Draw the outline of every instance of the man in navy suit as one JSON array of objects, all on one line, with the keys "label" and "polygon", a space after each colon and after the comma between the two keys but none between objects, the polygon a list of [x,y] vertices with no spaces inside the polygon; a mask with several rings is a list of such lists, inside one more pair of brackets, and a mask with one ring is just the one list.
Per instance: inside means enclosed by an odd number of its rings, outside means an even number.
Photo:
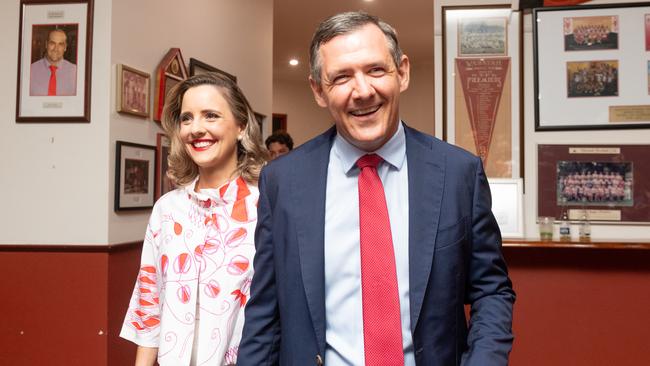
[{"label": "man in navy suit", "polygon": [[[373,16],[359,12],[337,14],[321,23],[314,35],[310,49],[311,74],[309,80],[317,103],[330,111],[336,126],[265,167],[261,175],[256,242],[255,271],[238,360],[239,366],[256,365],[507,365],[512,343],[512,308],[515,297],[501,252],[501,236],[492,212],[489,188],[480,158],[408,127],[399,117],[399,96],[409,85],[409,59],[401,53],[394,28]],[[363,268],[363,230],[375,230],[360,224],[362,214],[360,169],[356,161],[369,153],[381,157],[373,175],[381,180],[389,222],[378,231],[389,233],[390,257],[369,268]],[[366,270],[386,278],[385,283],[374,285],[373,292],[386,295],[394,306],[374,318],[366,313],[366,302],[385,301],[383,297],[366,298]],[[373,339],[365,333],[389,323],[397,325],[393,329]],[[471,306],[469,325],[465,319],[464,303]],[[391,350],[381,342],[398,337]]]}]

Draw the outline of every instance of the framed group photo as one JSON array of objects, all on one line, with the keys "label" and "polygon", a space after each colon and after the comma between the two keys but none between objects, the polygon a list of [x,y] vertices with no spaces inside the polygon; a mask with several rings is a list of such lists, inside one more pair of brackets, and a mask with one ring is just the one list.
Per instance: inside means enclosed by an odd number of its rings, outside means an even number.
[{"label": "framed group photo", "polygon": [[156,156],[156,147],[121,141],[116,141],[116,148],[115,189],[114,211],[131,210],[149,208],[153,207],[154,201],[155,166]]},{"label": "framed group photo", "polygon": [[650,128],[650,58],[648,54],[650,34],[650,3],[626,3],[617,4],[538,8],[533,11],[534,70],[535,88],[535,131],[566,130],[586,130],[632,128]]},{"label": "framed group photo", "polygon": [[570,220],[579,220],[585,215],[591,222],[650,224],[650,198],[647,194],[650,190],[650,145],[583,145],[579,144],[567,145],[553,145],[539,144],[538,149],[538,217],[548,216],[559,219],[563,211],[567,211]]},{"label": "framed group photo", "polygon": [[443,58],[443,139],[475,154],[481,158],[488,177],[506,179],[523,177],[522,84],[521,12],[511,10],[510,5],[492,5],[488,6],[446,6],[442,7]]},{"label": "framed group photo", "polygon": [[90,122],[90,93],[91,87],[93,0],[20,0],[20,15],[18,65],[16,115],[16,122]]},{"label": "framed group photo", "polygon": [[150,114],[150,75],[147,73],[122,64],[117,64],[117,112],[129,114],[141,117],[148,118]]}]

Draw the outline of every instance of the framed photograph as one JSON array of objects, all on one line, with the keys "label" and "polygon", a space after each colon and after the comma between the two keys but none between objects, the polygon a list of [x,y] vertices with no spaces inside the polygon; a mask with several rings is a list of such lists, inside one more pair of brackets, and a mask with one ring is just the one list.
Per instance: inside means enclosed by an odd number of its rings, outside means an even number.
[{"label": "framed photograph", "polygon": [[592,222],[621,223],[650,223],[650,198],[647,194],[650,190],[650,145],[538,145],[538,217],[546,216],[560,218],[562,211],[567,210],[570,220],[578,220],[585,214]]},{"label": "framed photograph", "polygon": [[149,103],[150,89],[150,75],[144,72],[127,66],[122,64],[117,64],[117,111],[121,113],[125,113],[148,118],[150,113]]},{"label": "framed photograph", "polygon": [[166,97],[171,88],[188,77],[188,73],[180,50],[179,48],[170,48],[170,49],[160,62],[156,70],[154,105],[153,119],[157,122],[161,122],[162,113]]},{"label": "framed photograph", "polygon": [[115,193],[114,210],[117,211],[149,208],[153,207],[154,201],[154,191],[155,169],[156,147],[120,141],[116,141]]},{"label": "framed photograph", "polygon": [[509,5],[467,7],[442,7],[443,27],[443,139],[478,155],[482,160],[488,178],[523,178],[523,148],[522,81],[521,12],[513,11]]},{"label": "framed photograph", "polygon": [[237,84],[237,77],[231,74],[194,58],[190,58],[189,69],[190,67],[190,76],[197,75],[209,72],[214,72],[226,76],[232,80]]},{"label": "framed photograph", "polygon": [[492,211],[497,221],[503,238],[523,238],[525,234],[524,229],[523,198],[523,179],[519,178],[514,179],[492,178],[489,182],[492,198]]},{"label": "framed photograph", "polygon": [[93,0],[20,0],[20,12],[16,116],[16,122],[90,122],[90,106],[92,51]]},{"label": "framed photograph", "polygon": [[639,82],[648,78],[648,36],[650,7],[649,3],[616,4],[537,8],[533,10],[534,71],[535,87],[535,131],[616,129],[627,128],[650,128],[650,103],[647,83]]},{"label": "framed photograph", "polygon": [[164,194],[175,189],[176,187],[173,181],[167,176],[168,166],[168,159],[171,144],[169,138],[163,133],[157,133],[156,160],[155,199],[156,201]]}]

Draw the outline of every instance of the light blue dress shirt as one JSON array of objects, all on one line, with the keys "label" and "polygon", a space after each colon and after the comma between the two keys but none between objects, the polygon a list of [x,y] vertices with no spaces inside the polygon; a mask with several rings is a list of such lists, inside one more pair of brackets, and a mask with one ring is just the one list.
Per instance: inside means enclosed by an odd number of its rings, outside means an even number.
[{"label": "light blue dress shirt", "polygon": [[[358,178],[359,170],[356,166],[356,161],[367,153],[353,146],[338,134],[331,148],[327,180],[324,252],[325,256],[326,347],[325,360],[326,366],[354,365],[364,365],[364,349],[360,257]],[[378,165],[378,174],[384,187],[390,222],[395,256],[399,295],[405,365],[410,366],[415,364],[410,323],[408,238],[409,219],[408,188],[408,174],[404,128],[400,122],[398,129],[391,139],[375,152],[385,160]]]}]

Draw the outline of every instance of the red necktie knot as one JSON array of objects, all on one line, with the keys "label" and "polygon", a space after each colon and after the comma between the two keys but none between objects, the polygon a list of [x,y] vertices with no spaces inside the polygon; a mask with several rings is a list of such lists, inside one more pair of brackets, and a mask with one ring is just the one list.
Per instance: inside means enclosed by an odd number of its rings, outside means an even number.
[{"label": "red necktie knot", "polygon": [[376,168],[383,159],[378,155],[376,154],[366,154],[357,160],[356,165],[361,169],[365,168],[366,167],[371,167]]},{"label": "red necktie knot", "polygon": [[49,67],[50,69],[52,74],[55,74],[58,67],[54,65],[50,65]]}]

